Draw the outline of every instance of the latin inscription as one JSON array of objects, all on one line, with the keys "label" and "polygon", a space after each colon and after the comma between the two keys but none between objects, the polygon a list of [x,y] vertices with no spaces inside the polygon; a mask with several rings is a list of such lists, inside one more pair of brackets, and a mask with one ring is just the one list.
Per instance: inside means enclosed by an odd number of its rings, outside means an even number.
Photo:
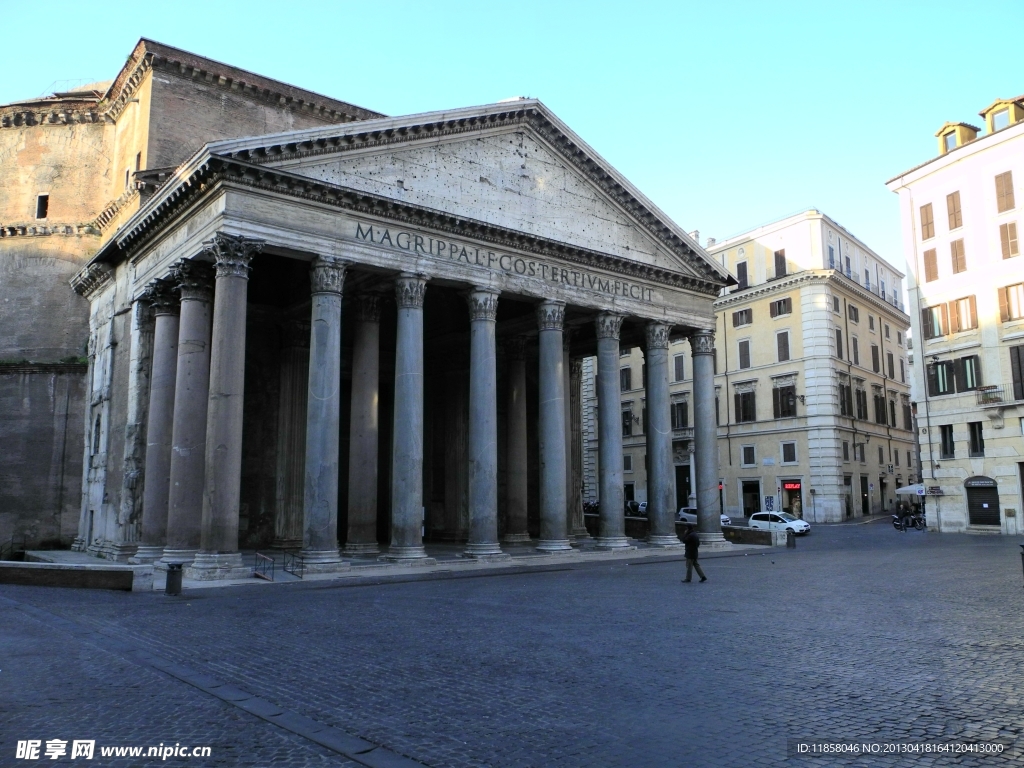
[{"label": "latin inscription", "polygon": [[539,279],[553,283],[587,289],[613,296],[619,296],[651,302],[653,289],[623,280],[608,278],[577,269],[567,268],[528,258],[484,250],[474,246],[400,230],[393,232],[389,229],[356,222],[356,239],[403,250],[517,275]]}]

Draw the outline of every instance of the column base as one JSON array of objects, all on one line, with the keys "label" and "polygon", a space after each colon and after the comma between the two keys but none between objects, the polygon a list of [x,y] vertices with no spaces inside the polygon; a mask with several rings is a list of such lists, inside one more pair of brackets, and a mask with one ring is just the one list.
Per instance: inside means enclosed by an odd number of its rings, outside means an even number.
[{"label": "column base", "polygon": [[134,556],[139,544],[133,542],[122,542],[102,541],[96,540],[86,551],[96,557],[109,560],[115,562],[128,562],[130,557]]},{"label": "column base", "polygon": [[271,545],[271,549],[288,551],[301,550],[303,542],[301,538],[283,538],[279,537],[274,539],[273,543]]},{"label": "column base", "polygon": [[346,571],[351,568],[351,564],[343,561],[337,549],[331,550],[305,550],[301,552],[306,574],[331,573]]},{"label": "column base", "polygon": [[132,564],[153,564],[162,558],[164,546],[140,545],[137,550],[134,556],[130,557],[128,562]]},{"label": "column base", "polygon": [[577,539],[586,539],[590,538],[590,534],[585,527],[574,527],[572,531],[572,535]]},{"label": "column base", "polygon": [[479,542],[477,543],[468,543],[462,555],[463,557],[481,559],[485,558],[496,559],[508,558],[507,554],[503,553],[497,542]]},{"label": "column base", "polygon": [[437,560],[428,556],[423,545],[413,546],[397,546],[391,545],[388,552],[380,555],[377,559],[382,562],[388,562],[398,564],[424,566],[436,565]]},{"label": "column base", "polygon": [[375,556],[381,553],[377,541],[370,543],[347,543],[341,552],[345,556]]},{"label": "column base", "polygon": [[252,574],[253,568],[243,564],[241,552],[225,553],[198,552],[192,563],[184,569],[184,577],[189,579],[205,581],[250,578]]},{"label": "column base", "polygon": [[731,549],[735,546],[730,542],[726,540],[722,532],[697,532],[701,543],[701,547],[706,551],[713,550],[724,550]]},{"label": "column base", "polygon": [[87,544],[85,540],[81,537],[76,537],[73,542],[71,549],[71,551],[81,552],[85,552],[87,549]]},{"label": "column base", "polygon": [[615,550],[636,549],[635,545],[631,544],[629,539],[624,535],[622,536],[606,537],[600,536],[595,539],[595,548],[605,550]]},{"label": "column base", "polygon": [[539,540],[536,547],[537,552],[549,553],[568,552],[572,551],[572,547],[567,538],[560,540]]},{"label": "column base", "polygon": [[678,548],[684,546],[679,537],[674,535],[649,535],[645,542],[650,546],[664,548]]},{"label": "column base", "polygon": [[172,549],[164,548],[162,557],[154,563],[155,567],[159,570],[166,570],[168,564],[174,563],[175,564],[189,565],[193,562],[198,550],[194,549]]},{"label": "column base", "polygon": [[507,561],[511,559],[511,555],[500,551],[496,553],[472,553],[468,551],[461,553],[460,557],[478,562],[496,562]]},{"label": "column base", "polygon": [[529,533],[509,533],[502,537],[502,542],[508,544],[519,544],[524,543],[529,544],[531,540]]}]

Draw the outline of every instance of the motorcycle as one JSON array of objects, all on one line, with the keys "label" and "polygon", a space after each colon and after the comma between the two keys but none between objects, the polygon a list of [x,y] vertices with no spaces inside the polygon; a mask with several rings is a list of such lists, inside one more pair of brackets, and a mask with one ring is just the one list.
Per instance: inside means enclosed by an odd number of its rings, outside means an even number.
[{"label": "motorcycle", "polygon": [[[919,512],[910,514],[907,525],[911,526],[917,530],[924,530],[926,526],[925,518],[922,513]],[[894,529],[901,531],[906,532],[907,528],[904,523],[901,515],[897,514],[891,514]]]}]

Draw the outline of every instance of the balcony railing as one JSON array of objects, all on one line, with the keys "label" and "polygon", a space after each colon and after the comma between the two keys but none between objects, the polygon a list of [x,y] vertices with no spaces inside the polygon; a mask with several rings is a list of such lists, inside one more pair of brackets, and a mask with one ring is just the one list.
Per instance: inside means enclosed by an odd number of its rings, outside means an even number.
[{"label": "balcony railing", "polygon": [[[1008,404],[1018,402],[1024,402],[1024,397],[1015,397],[1015,391],[1013,383],[1007,387],[995,385],[981,387],[976,391],[977,405],[982,406],[995,406]],[[1024,388],[1018,386],[1018,391]]]}]

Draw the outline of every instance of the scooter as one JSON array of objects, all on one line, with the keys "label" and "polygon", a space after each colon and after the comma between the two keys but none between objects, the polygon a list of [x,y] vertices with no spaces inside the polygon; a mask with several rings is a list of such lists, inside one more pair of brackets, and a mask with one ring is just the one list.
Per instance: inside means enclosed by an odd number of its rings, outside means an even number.
[{"label": "scooter", "polygon": [[[926,526],[924,515],[920,513],[914,513],[910,515],[909,525],[918,530],[924,530]],[[893,527],[897,530],[905,532],[907,530],[900,515],[896,514],[891,514]]]}]

